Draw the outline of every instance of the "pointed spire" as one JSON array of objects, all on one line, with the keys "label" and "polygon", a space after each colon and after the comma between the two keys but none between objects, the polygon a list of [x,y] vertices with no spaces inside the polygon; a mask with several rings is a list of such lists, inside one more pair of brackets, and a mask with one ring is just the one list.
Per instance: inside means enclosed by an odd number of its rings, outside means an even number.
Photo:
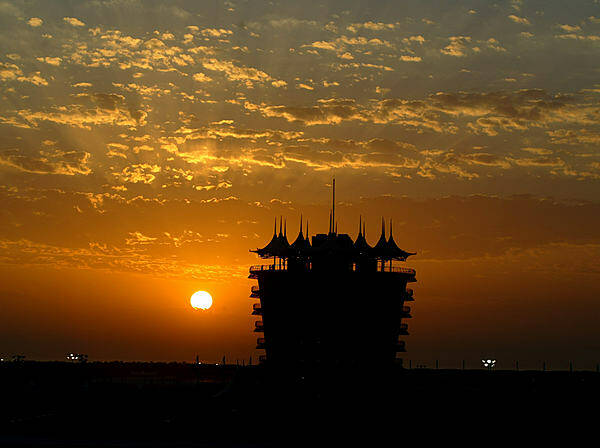
[{"label": "pointed spire", "polygon": [[305,245],[305,241],[306,241],[303,235],[303,225],[302,214],[300,217],[300,227],[298,235],[295,241],[293,242],[291,246],[292,250],[297,251],[297,254],[300,254]]},{"label": "pointed spire", "polygon": [[390,238],[393,239],[392,223],[392,218],[390,218]]},{"label": "pointed spire", "polygon": [[287,219],[285,219],[284,222],[284,237],[288,236],[287,235]]},{"label": "pointed spire", "polygon": [[358,236],[361,237],[362,235],[362,215],[359,215],[359,232]]},{"label": "pointed spire", "polygon": [[332,233],[332,214],[330,210],[329,219],[329,229],[328,233]]},{"label": "pointed spire", "polygon": [[306,230],[306,240],[310,239],[309,238],[309,222],[307,219]]},{"label": "pointed spire", "polygon": [[279,235],[282,236],[282,227],[283,219],[281,215],[280,217],[280,222],[279,231]]},{"label": "pointed spire", "polygon": [[335,234],[337,234],[337,221],[335,224]]},{"label": "pointed spire", "polygon": [[388,258],[387,243],[385,235],[385,222],[382,216],[382,222],[381,235],[377,243],[374,248],[374,253],[377,258],[384,260]]},{"label": "pointed spire", "polygon": [[366,228],[365,230],[366,223],[363,222],[363,235],[366,239]]},{"label": "pointed spire", "polygon": [[275,238],[276,234],[277,220],[275,216],[274,229],[274,233],[273,235]]}]

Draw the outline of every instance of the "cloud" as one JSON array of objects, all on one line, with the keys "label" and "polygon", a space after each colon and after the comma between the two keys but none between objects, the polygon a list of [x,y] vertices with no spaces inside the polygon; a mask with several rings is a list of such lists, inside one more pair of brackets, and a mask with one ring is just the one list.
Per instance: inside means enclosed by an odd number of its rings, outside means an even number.
[{"label": "cloud", "polygon": [[496,167],[504,169],[510,168],[510,163],[503,158],[494,154],[486,153],[473,153],[469,154],[465,154],[461,155],[462,160],[472,165],[480,165],[490,167]]},{"label": "cloud", "polygon": [[158,165],[142,164],[135,164],[124,168],[121,172],[112,174],[124,182],[150,184],[156,179],[156,174],[161,172],[162,168]]},{"label": "cloud", "polygon": [[200,73],[196,73],[192,76],[195,81],[205,83],[205,82],[209,82],[213,79],[203,73],[199,72]]},{"label": "cloud", "polygon": [[520,166],[527,167],[546,167],[557,168],[565,166],[565,162],[561,159],[557,157],[537,157],[535,158],[511,159],[514,163]]},{"label": "cloud", "polygon": [[59,57],[37,57],[39,58],[35,58],[39,61],[44,62],[50,65],[56,66],[60,66],[62,59]]},{"label": "cloud", "polygon": [[553,151],[545,148],[531,147],[524,147],[520,149],[522,150],[531,153],[539,155],[549,155],[553,153]]},{"label": "cloud", "polygon": [[84,27],[85,25],[85,23],[76,18],[70,17],[65,17],[64,16],[63,21],[72,26],[77,27]]},{"label": "cloud", "polygon": [[524,25],[531,25],[530,21],[526,18],[524,17],[520,17],[513,14],[512,14],[508,16],[509,19],[515,23],[521,24]]},{"label": "cloud", "polygon": [[600,132],[592,129],[581,128],[576,130],[572,129],[561,129],[551,130],[547,132],[553,144],[563,144],[576,145],[581,144],[600,145]]},{"label": "cloud", "polygon": [[251,86],[253,81],[262,82],[271,81],[274,79],[266,73],[253,67],[241,67],[236,65],[229,61],[222,61],[213,58],[203,61],[203,67],[209,70],[223,72],[229,80],[236,81],[241,81]]},{"label": "cloud", "polygon": [[581,31],[581,27],[577,25],[573,25],[563,24],[557,26],[563,31],[570,33],[577,32]]},{"label": "cloud", "polygon": [[42,25],[43,24],[43,20],[39,18],[35,17],[31,18],[27,21],[27,23],[28,25],[32,27],[38,27]]},{"label": "cloud", "polygon": [[56,150],[48,152],[43,152],[40,157],[34,157],[23,155],[17,150],[6,150],[0,153],[0,166],[9,167],[26,173],[37,174],[54,174],[70,176],[79,175],[87,175],[91,173],[91,168],[89,167],[90,157],[90,153],[82,151],[62,151]]},{"label": "cloud", "polygon": [[451,56],[458,57],[462,57],[466,56],[467,45],[472,40],[470,36],[454,36],[449,38],[450,44],[440,50],[444,54]]},{"label": "cloud", "polygon": [[332,99],[330,100],[322,100],[318,105],[305,107],[284,106],[286,105],[276,106],[258,105],[247,102],[245,104],[246,109],[259,111],[266,117],[279,117],[291,122],[302,122],[308,125],[327,124],[338,124],[345,120],[354,120],[363,118],[353,99],[352,100],[340,99]]},{"label": "cloud", "polygon": [[97,126],[107,125],[129,127],[144,126],[147,115],[145,111],[126,105],[124,97],[117,94],[91,93],[79,97],[83,99],[87,98],[91,102],[90,106],[80,105],[73,105],[62,107],[56,107],[48,111],[34,111],[26,109],[17,111],[17,116],[36,128],[41,121],[87,129]]},{"label": "cloud", "polygon": [[230,30],[226,29],[205,28],[201,32],[202,35],[208,37],[225,37],[230,35],[234,33]]}]

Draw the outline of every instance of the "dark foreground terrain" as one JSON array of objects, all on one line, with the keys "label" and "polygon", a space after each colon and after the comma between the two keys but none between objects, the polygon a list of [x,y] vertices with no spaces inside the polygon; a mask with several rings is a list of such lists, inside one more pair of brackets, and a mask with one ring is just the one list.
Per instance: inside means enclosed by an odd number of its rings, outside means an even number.
[{"label": "dark foreground terrain", "polygon": [[[534,441],[563,431],[576,443],[587,429],[595,430],[596,424],[588,425],[586,416],[596,420],[600,409],[600,374],[592,372],[567,372],[424,370],[393,369],[386,372],[374,372],[369,369],[303,372],[294,374],[262,368],[174,363],[97,363],[75,364],[46,362],[0,363],[0,446],[92,447],[285,446],[348,446],[349,442],[363,441],[363,446],[395,446],[410,440],[429,443],[433,440],[465,439],[471,436],[523,440],[525,430]],[[395,443],[376,443],[378,437]]]}]

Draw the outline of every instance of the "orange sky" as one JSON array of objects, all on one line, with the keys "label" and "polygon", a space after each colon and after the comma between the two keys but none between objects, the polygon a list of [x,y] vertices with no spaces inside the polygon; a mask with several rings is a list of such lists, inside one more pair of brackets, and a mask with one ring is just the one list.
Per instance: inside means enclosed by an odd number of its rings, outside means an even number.
[{"label": "orange sky", "polygon": [[[394,220],[394,239],[405,250],[419,252],[407,264],[418,271],[406,359],[459,366],[462,358],[475,366],[481,356],[497,356],[502,367],[517,359],[534,368],[544,359],[557,368],[567,368],[569,358],[590,369],[600,362],[599,349],[600,193],[600,136],[597,70],[600,7],[592,1],[578,1],[568,8],[558,1],[453,2],[452,8],[432,1],[387,2],[327,1],[311,9],[290,2],[218,1],[207,8],[195,1],[147,1],[47,2],[41,1],[0,1],[0,356],[22,353],[33,359],[60,359],[71,350],[90,354],[90,359],[171,360],[256,358],[247,267],[258,262],[247,250],[264,245],[270,238],[274,216],[287,217],[289,238],[296,237],[300,213],[310,220],[311,234],[327,230],[331,177],[337,177],[339,230],[356,236],[359,214],[366,218],[368,242],[377,241],[381,216]],[[189,296],[198,289],[210,290],[216,302],[209,312],[196,312],[189,307]]]}]

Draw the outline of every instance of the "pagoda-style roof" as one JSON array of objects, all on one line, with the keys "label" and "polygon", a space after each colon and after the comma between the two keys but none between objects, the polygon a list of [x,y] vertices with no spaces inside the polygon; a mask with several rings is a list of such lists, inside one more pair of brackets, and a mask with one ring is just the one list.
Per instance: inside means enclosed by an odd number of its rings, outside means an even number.
[{"label": "pagoda-style roof", "polygon": [[371,254],[376,258],[388,259],[388,246],[387,241],[385,235],[385,223],[382,217],[382,225],[380,238],[376,244],[372,249]]},{"label": "pagoda-style roof", "polygon": [[390,218],[390,236],[387,242],[386,247],[387,255],[391,258],[400,260],[405,261],[408,256],[414,255],[417,253],[410,253],[403,250],[399,248],[394,240],[393,235],[392,225],[392,221]]},{"label": "pagoda-style roof", "polygon": [[308,222],[305,237],[301,217],[299,233],[291,245],[288,241],[286,225],[282,218],[279,224],[279,234],[276,233],[277,225],[277,220],[275,220],[274,232],[270,242],[265,247],[251,251],[263,258],[277,257],[282,258],[309,258],[315,256],[339,256],[348,258],[363,257],[382,260],[395,260],[406,261],[407,257],[416,254],[400,249],[393,238],[392,224],[390,220],[390,236],[386,239],[385,224],[382,218],[381,235],[376,245],[372,248],[368,243],[365,236],[365,226],[361,219],[359,223],[359,232],[355,242],[348,234],[337,234],[337,223],[333,223],[333,216],[330,217],[329,233],[315,235],[311,244],[308,234]]},{"label": "pagoda-style roof", "polygon": [[[272,239],[265,247],[261,249],[252,250],[250,251],[256,253],[263,258],[278,257],[283,257],[287,256],[288,248],[289,250],[290,245],[287,239],[286,227],[282,233],[282,226],[283,218],[280,221],[280,226],[279,235],[276,235],[275,230]],[[275,228],[276,230],[276,220],[275,222]]]},{"label": "pagoda-style roof", "polygon": [[360,255],[366,255],[372,251],[372,247],[368,243],[365,238],[364,223],[362,223],[362,216],[359,221],[359,232],[356,240],[354,243],[354,250]]},{"label": "pagoda-style roof", "polygon": [[300,253],[309,251],[311,249],[311,245],[308,236],[308,222],[307,225],[307,235],[305,238],[303,234],[303,230],[302,215],[300,221],[300,228],[299,233],[296,239],[290,246],[291,251],[298,254]]}]

